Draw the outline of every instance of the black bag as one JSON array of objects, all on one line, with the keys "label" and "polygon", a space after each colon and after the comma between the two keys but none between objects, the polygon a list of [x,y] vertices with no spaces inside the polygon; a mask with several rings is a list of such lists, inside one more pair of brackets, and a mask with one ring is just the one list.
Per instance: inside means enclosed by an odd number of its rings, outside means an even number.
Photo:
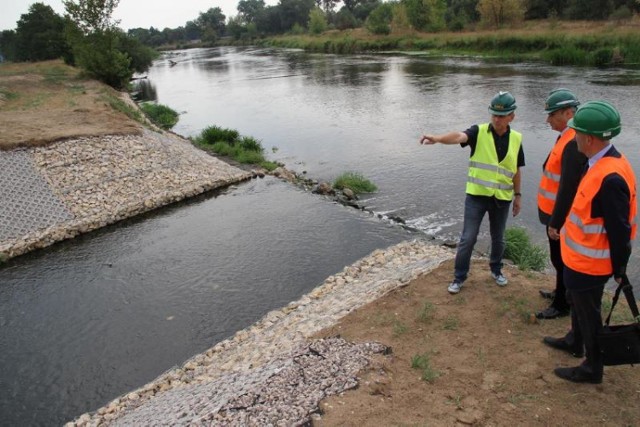
[{"label": "black bag", "polygon": [[[597,338],[600,350],[603,356],[603,362],[605,366],[609,366],[640,363],[640,322],[638,308],[632,291],[632,287],[626,275],[624,275],[621,282],[615,292],[612,302],[611,310],[600,333]],[[635,320],[633,324],[609,326],[612,313],[618,300],[621,291],[623,291]]]}]

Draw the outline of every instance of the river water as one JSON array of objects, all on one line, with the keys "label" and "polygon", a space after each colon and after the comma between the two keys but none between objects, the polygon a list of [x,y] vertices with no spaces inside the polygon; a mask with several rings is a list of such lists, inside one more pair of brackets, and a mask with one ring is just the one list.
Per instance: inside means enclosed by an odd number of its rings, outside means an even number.
[{"label": "river water", "polygon": [[[186,136],[195,136],[208,125],[233,128],[261,140],[270,158],[284,162],[290,168],[318,179],[331,180],[344,171],[359,171],[378,185],[379,191],[364,201],[368,208],[380,213],[398,216],[427,233],[446,239],[457,239],[461,230],[464,194],[469,149],[456,146],[419,146],[418,140],[422,133],[441,133],[451,130],[464,130],[471,125],[488,121],[487,104],[498,90],[509,90],[516,96],[518,108],[512,127],[522,132],[527,167],[523,169],[523,210],[509,225],[527,227],[534,241],[546,246],[546,237],[537,217],[536,194],[542,165],[557,135],[545,122],[544,101],[549,91],[559,87],[571,88],[581,100],[606,99],[621,111],[623,131],[613,142],[629,158],[637,174],[640,170],[640,107],[640,71],[627,69],[596,69],[546,66],[542,64],[509,64],[465,58],[430,58],[424,55],[379,54],[375,55],[331,55],[306,53],[296,50],[218,48],[172,52],[171,59],[178,64],[171,67],[166,59],[158,61],[147,75],[156,100],[182,113],[175,131]],[[486,250],[488,231],[485,227],[479,247]],[[640,271],[634,262],[634,274]]]},{"label": "river water", "polygon": [[[272,178],[264,178],[152,213],[11,261],[0,270],[0,425],[56,425],[96,408],[115,397],[141,385],[259,319],[270,310],[286,305],[362,256],[415,235],[367,213],[337,205]],[[344,171],[358,171],[376,183],[380,190],[364,200],[368,208],[380,214],[399,216],[423,232],[443,239],[456,238],[460,232],[468,151],[455,146],[418,146],[420,133],[459,130],[488,119],[487,104],[497,90],[511,90],[519,104],[513,127],[523,132],[527,166],[524,172],[523,213],[509,224],[526,227],[536,242],[545,243],[542,228],[537,222],[535,195],[541,165],[556,135],[547,127],[541,106],[548,91],[560,85],[574,90],[582,99],[608,99],[623,113],[623,132],[614,142],[630,159],[637,173],[640,159],[634,143],[639,130],[637,101],[640,97],[640,75],[636,70],[559,68],[535,64],[501,64],[464,58],[433,58],[395,54],[335,56],[283,50],[220,48],[171,52],[174,67],[165,59],[158,60],[149,72],[145,90],[163,103],[182,113],[174,132],[193,137],[209,124],[232,128],[261,140],[269,157],[313,178],[330,181]],[[477,247],[482,250],[488,245],[486,228]],[[637,278],[637,261],[632,268]]]}]

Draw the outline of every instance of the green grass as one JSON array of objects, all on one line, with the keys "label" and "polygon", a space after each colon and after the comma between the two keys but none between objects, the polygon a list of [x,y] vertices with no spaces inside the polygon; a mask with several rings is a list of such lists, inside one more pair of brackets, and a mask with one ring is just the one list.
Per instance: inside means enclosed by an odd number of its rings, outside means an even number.
[{"label": "green grass", "polygon": [[144,120],[140,111],[127,103],[116,96],[106,91],[101,94],[103,100],[109,104],[113,109],[122,113],[126,115],[130,118],[140,123],[144,124]]},{"label": "green grass", "polygon": [[209,126],[202,131],[194,140],[197,145],[210,150],[220,155],[229,157],[242,164],[255,164],[260,166],[267,170],[271,171],[279,167],[276,163],[268,161],[264,156],[264,149],[259,141],[252,137],[241,136],[237,130],[218,127],[219,126]]},{"label": "green grass", "polygon": [[179,114],[174,110],[167,106],[160,104],[145,103],[140,105],[140,107],[147,117],[156,125],[165,130],[168,130],[172,128],[176,125],[179,119]]},{"label": "green grass", "polygon": [[529,317],[532,311],[530,305],[529,301],[525,298],[520,298],[508,297],[505,299],[501,300],[497,313],[500,318],[512,312],[515,312],[516,316],[521,319],[523,323],[528,323]]},{"label": "green grass", "polygon": [[356,194],[367,193],[371,193],[377,191],[377,187],[374,184],[359,173],[355,172],[345,172],[336,178],[333,185],[336,189],[342,190],[348,188]]},{"label": "green grass", "polygon": [[15,92],[11,92],[4,89],[0,88],[0,97],[1,97],[8,101],[13,100],[15,100],[19,98],[19,94]]},{"label": "green grass", "polygon": [[401,322],[397,320],[395,320],[393,324],[393,335],[396,337],[400,336],[404,334],[408,331],[408,327],[404,324]]},{"label": "green grass", "polygon": [[542,248],[532,244],[526,230],[522,228],[512,227],[505,230],[505,239],[506,245],[504,257],[511,260],[522,270],[527,271],[527,270],[542,271],[546,266],[548,257],[546,251]]},{"label": "green grass", "polygon": [[421,370],[421,379],[425,381],[430,383],[434,381],[440,375],[431,365],[430,355],[427,352],[422,354],[418,354],[413,356],[411,360],[411,368]]},{"label": "green grass", "polygon": [[412,32],[401,34],[373,35],[362,29],[340,31],[328,33],[321,36],[297,35],[289,35],[273,37],[259,41],[260,45],[304,49],[310,51],[336,54],[375,51],[422,51],[429,55],[439,55],[458,54],[498,58],[509,61],[536,60],[558,65],[598,66],[634,64],[640,63],[640,33],[623,27],[617,28],[604,25],[590,25],[590,30],[574,28],[571,22],[549,22],[534,23],[532,28],[508,29],[495,31],[422,33]]},{"label": "green grass", "polygon": [[444,322],[443,329],[448,330],[457,330],[459,326],[459,321],[456,317],[452,316],[448,316],[445,320]]},{"label": "green grass", "polygon": [[435,307],[432,303],[428,302],[425,302],[418,313],[417,317],[419,321],[423,323],[427,323],[431,320],[432,320],[435,314]]}]

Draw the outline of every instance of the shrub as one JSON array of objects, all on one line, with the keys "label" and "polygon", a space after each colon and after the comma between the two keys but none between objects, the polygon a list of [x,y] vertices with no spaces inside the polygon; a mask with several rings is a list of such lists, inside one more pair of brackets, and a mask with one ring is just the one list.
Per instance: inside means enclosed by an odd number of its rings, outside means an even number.
[{"label": "shrub", "polygon": [[386,3],[382,3],[371,12],[367,18],[365,25],[370,32],[374,34],[389,34],[391,30],[390,26],[393,16],[392,4]]},{"label": "shrub", "polygon": [[205,146],[208,149],[222,156],[232,157],[235,161],[244,164],[255,164],[259,165],[265,169],[271,171],[279,167],[276,163],[268,161],[264,158],[264,149],[259,141],[252,137],[240,136],[239,132],[233,129],[227,129],[216,126],[211,126],[204,129],[194,140],[196,144]]},{"label": "shrub", "polygon": [[176,111],[165,105],[146,103],[141,105],[141,109],[154,124],[166,130],[171,129],[179,121],[179,115]]},{"label": "shrub", "polygon": [[204,129],[201,133],[200,137],[203,143],[212,145],[220,141],[231,143],[235,142],[239,136],[239,132],[233,129],[221,128],[217,126],[211,126]]},{"label": "shrub", "polygon": [[529,270],[540,271],[544,269],[546,265],[547,255],[544,249],[531,243],[528,235],[525,229],[512,227],[505,230],[505,236],[506,246],[504,256],[514,262],[522,270]]},{"label": "shrub", "polygon": [[417,354],[412,357],[411,362],[411,367],[414,369],[419,369],[422,373],[421,377],[424,381],[432,383],[440,375],[431,365],[430,357],[428,353],[422,354]]},{"label": "shrub", "polygon": [[323,11],[318,7],[316,7],[311,10],[309,14],[308,29],[311,34],[318,35],[322,33],[327,30],[327,20]]},{"label": "shrub", "polygon": [[335,181],[333,187],[341,190],[345,188],[348,188],[357,194],[364,193],[371,193],[376,191],[377,187],[371,182],[362,175],[358,173],[354,172],[345,172],[338,177]]}]

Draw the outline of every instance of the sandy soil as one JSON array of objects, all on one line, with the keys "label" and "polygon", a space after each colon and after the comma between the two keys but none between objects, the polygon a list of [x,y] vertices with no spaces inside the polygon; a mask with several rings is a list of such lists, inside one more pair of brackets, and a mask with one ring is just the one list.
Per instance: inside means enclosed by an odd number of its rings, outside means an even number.
[{"label": "sandy soil", "polygon": [[42,145],[56,140],[80,136],[114,134],[140,134],[141,125],[110,106],[110,101],[119,99],[128,103],[128,95],[120,93],[101,83],[82,77],[77,70],[65,65],[60,61],[48,61],[32,64],[0,64],[0,143],[0,149],[8,149],[19,146]]},{"label": "sandy soil", "polygon": [[[556,366],[576,366],[581,360],[545,346],[541,341],[545,335],[562,336],[571,325],[568,318],[537,322],[532,313],[548,304],[538,294],[538,289],[554,287],[552,277],[537,273],[525,273],[513,268],[504,270],[510,281],[504,289],[495,285],[484,262],[474,262],[471,275],[460,294],[454,296],[447,294],[446,285],[451,279],[453,264],[449,262],[431,273],[353,313],[319,336],[337,335],[354,342],[377,341],[392,347],[393,354],[379,357],[371,367],[362,373],[360,387],[321,402],[322,416],[313,423],[319,426],[345,426],[510,425],[637,425],[640,418],[640,368],[629,366],[605,368],[605,377],[602,385],[573,384],[557,378],[552,371]],[[429,361],[426,381],[422,369],[412,368],[412,359],[417,355],[427,355]],[[624,303],[616,311],[628,309]]]}]

